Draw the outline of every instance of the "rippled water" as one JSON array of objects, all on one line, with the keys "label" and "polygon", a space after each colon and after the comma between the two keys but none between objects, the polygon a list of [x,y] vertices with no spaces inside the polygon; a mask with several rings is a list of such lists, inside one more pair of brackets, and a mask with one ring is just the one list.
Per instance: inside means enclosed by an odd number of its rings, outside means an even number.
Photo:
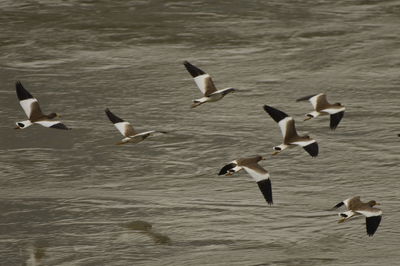
[{"label": "rippled water", "polygon": [[[40,0],[20,1],[2,0],[0,4],[0,90],[1,94],[0,155],[1,165],[0,194],[0,265],[372,265],[395,265],[400,260],[399,170],[400,54],[400,1],[327,1],[173,1],[84,1]],[[282,143],[278,126],[261,108],[265,103],[280,108],[297,119],[298,130],[318,139],[321,154],[314,160],[301,149],[288,150],[271,158],[272,146]],[[16,132],[13,124],[26,118],[16,99],[14,83],[18,79],[40,102],[44,112],[59,112],[72,131],[51,130],[36,126]],[[231,159],[255,154],[269,156],[262,164],[271,174],[275,203],[271,208],[266,204],[256,185],[246,173],[225,177],[217,177],[218,170]],[[337,213],[327,210],[342,199],[359,195],[365,200],[376,199],[385,213],[375,237],[367,237],[363,218],[337,225]],[[229,95],[222,101],[190,109],[191,100],[201,95],[182,64],[183,60],[188,60],[211,74],[217,86],[238,88],[242,92]],[[330,131],[327,116],[302,123],[303,115],[312,110],[308,102],[296,103],[295,98],[326,91],[329,101],[343,103],[348,109],[337,131]],[[140,130],[157,129],[171,132],[136,145],[114,146],[122,138],[103,113],[106,106]]]}]

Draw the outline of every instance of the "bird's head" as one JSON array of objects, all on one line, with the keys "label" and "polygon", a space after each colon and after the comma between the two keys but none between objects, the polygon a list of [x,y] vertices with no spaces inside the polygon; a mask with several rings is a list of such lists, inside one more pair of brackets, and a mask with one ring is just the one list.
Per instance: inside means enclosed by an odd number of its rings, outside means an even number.
[{"label": "bird's head", "polygon": [[372,207],[376,205],[381,205],[374,200],[372,200],[367,203],[370,207]]},{"label": "bird's head", "polygon": [[62,116],[58,113],[52,113],[47,116],[51,119],[54,118],[59,118]]},{"label": "bird's head", "polygon": [[266,160],[266,158],[259,155],[256,155],[256,157],[257,161]]}]

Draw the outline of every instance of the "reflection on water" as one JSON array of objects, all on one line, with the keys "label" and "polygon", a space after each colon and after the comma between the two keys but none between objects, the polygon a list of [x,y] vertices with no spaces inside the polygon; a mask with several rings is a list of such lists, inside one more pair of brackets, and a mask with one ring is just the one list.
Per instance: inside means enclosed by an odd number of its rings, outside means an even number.
[{"label": "reflection on water", "polygon": [[37,266],[42,265],[41,262],[42,260],[45,256],[45,248],[41,247],[31,246],[27,249],[28,255],[29,257],[24,265],[29,266]]},{"label": "reflection on water", "polygon": [[143,221],[132,221],[124,225],[124,226],[132,230],[139,231],[144,234],[148,236],[152,239],[153,239],[156,244],[169,244],[171,241],[169,237],[160,233],[154,231],[151,224],[147,222]]},{"label": "reflection on water", "polygon": [[[0,265],[351,265],[395,265],[398,260],[398,237],[399,204],[398,185],[400,92],[399,71],[400,54],[398,29],[400,1],[294,1],[171,1],[160,0],[122,1],[67,1],[55,0],[11,1],[0,1],[0,88],[1,96],[0,151],[0,237]],[[270,156],[273,146],[282,141],[278,126],[262,109],[264,103],[283,110],[295,118],[299,133],[309,135],[319,141],[320,155],[312,160],[302,150],[293,149],[274,157]],[[55,111],[63,114],[63,122],[74,130],[64,132],[35,126],[16,132],[12,127],[26,116],[16,100],[14,82],[19,79],[39,101],[45,113]],[[274,189],[274,207],[267,206],[254,183],[245,173],[227,178],[217,176],[218,169],[230,159],[258,154],[269,157],[262,165],[270,172]],[[341,200],[358,195],[364,200],[374,199],[382,203],[383,221],[373,238],[366,236],[363,221],[337,224],[337,213],[327,210]],[[213,75],[217,88],[226,84],[241,90],[237,95],[190,110],[191,101],[201,95],[182,63],[185,59]],[[297,98],[320,92],[327,92],[328,98],[343,103],[348,111],[335,132],[329,130],[326,119],[301,120],[311,105],[295,103]],[[138,131],[156,129],[171,132],[163,137],[150,139],[136,145],[114,146],[120,138],[104,114],[105,107],[125,116]]]}]

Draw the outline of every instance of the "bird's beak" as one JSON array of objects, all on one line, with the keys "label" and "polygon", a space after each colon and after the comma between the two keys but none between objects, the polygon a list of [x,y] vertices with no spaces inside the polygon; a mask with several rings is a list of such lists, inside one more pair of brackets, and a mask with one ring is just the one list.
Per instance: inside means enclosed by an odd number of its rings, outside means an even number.
[{"label": "bird's beak", "polygon": [[18,127],[13,128],[16,129],[20,129],[20,127],[16,126]]},{"label": "bird's beak", "polygon": [[339,220],[338,223],[342,223],[346,221],[346,220],[347,219],[343,218]]},{"label": "bird's beak", "polygon": [[375,205],[382,205],[380,203],[376,203]]},{"label": "bird's beak", "polygon": [[276,152],[272,153],[272,156],[274,156],[280,153],[278,151],[274,151]]},{"label": "bird's beak", "polygon": [[57,114],[57,118],[61,118],[62,116],[59,114]]},{"label": "bird's beak", "polygon": [[306,121],[311,119],[312,118],[308,116],[302,121]]},{"label": "bird's beak", "polygon": [[261,160],[266,160],[266,158],[264,157],[262,157]]}]

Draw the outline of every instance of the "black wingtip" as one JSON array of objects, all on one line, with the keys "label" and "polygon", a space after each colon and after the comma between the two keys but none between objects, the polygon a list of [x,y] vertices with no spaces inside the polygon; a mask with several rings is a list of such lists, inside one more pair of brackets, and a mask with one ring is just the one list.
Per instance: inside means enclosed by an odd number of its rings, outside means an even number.
[{"label": "black wingtip", "polygon": [[125,121],[114,114],[107,108],[106,107],[105,112],[110,121],[114,124],[121,122],[123,122]]},{"label": "black wingtip", "polygon": [[271,205],[273,204],[272,191],[272,187],[270,179],[269,178],[258,182],[257,183],[258,185],[260,190],[262,193],[266,201],[269,205]]},{"label": "black wingtip", "polygon": [[204,71],[198,68],[187,61],[185,60],[183,63],[187,70],[192,76],[194,78],[201,75],[206,74]]},{"label": "black wingtip", "polygon": [[366,228],[368,236],[370,236],[370,237],[374,235],[381,221],[382,216],[373,216],[371,217],[366,217]]},{"label": "black wingtip", "polygon": [[336,209],[344,205],[344,202],[341,202],[337,204],[331,209]]},{"label": "black wingtip", "polygon": [[228,171],[231,169],[237,166],[236,165],[235,163],[231,163],[226,165],[220,170],[221,171],[217,174],[220,175],[224,175],[228,173],[228,172],[232,172],[233,171]]},{"label": "black wingtip", "polygon": [[330,115],[330,128],[331,130],[335,130],[339,124],[344,115],[344,111],[334,114]]},{"label": "black wingtip", "polygon": [[62,123],[58,123],[56,124],[55,124],[49,127],[52,128],[57,129],[68,130],[72,130],[66,126]]},{"label": "black wingtip", "polygon": [[311,98],[317,95],[318,94],[312,94],[314,95],[310,95],[303,97],[302,97],[298,99],[296,99],[296,102],[309,100]]},{"label": "black wingtip", "polygon": [[16,90],[17,96],[20,101],[32,98],[34,97],[25,89],[20,81],[16,81]]},{"label": "black wingtip", "polygon": [[277,109],[267,105],[264,105],[264,109],[277,123],[288,116],[287,114]]},{"label": "black wingtip", "polygon": [[303,147],[305,151],[306,150],[312,157],[317,157],[319,152],[318,142],[314,142],[308,145]]}]

